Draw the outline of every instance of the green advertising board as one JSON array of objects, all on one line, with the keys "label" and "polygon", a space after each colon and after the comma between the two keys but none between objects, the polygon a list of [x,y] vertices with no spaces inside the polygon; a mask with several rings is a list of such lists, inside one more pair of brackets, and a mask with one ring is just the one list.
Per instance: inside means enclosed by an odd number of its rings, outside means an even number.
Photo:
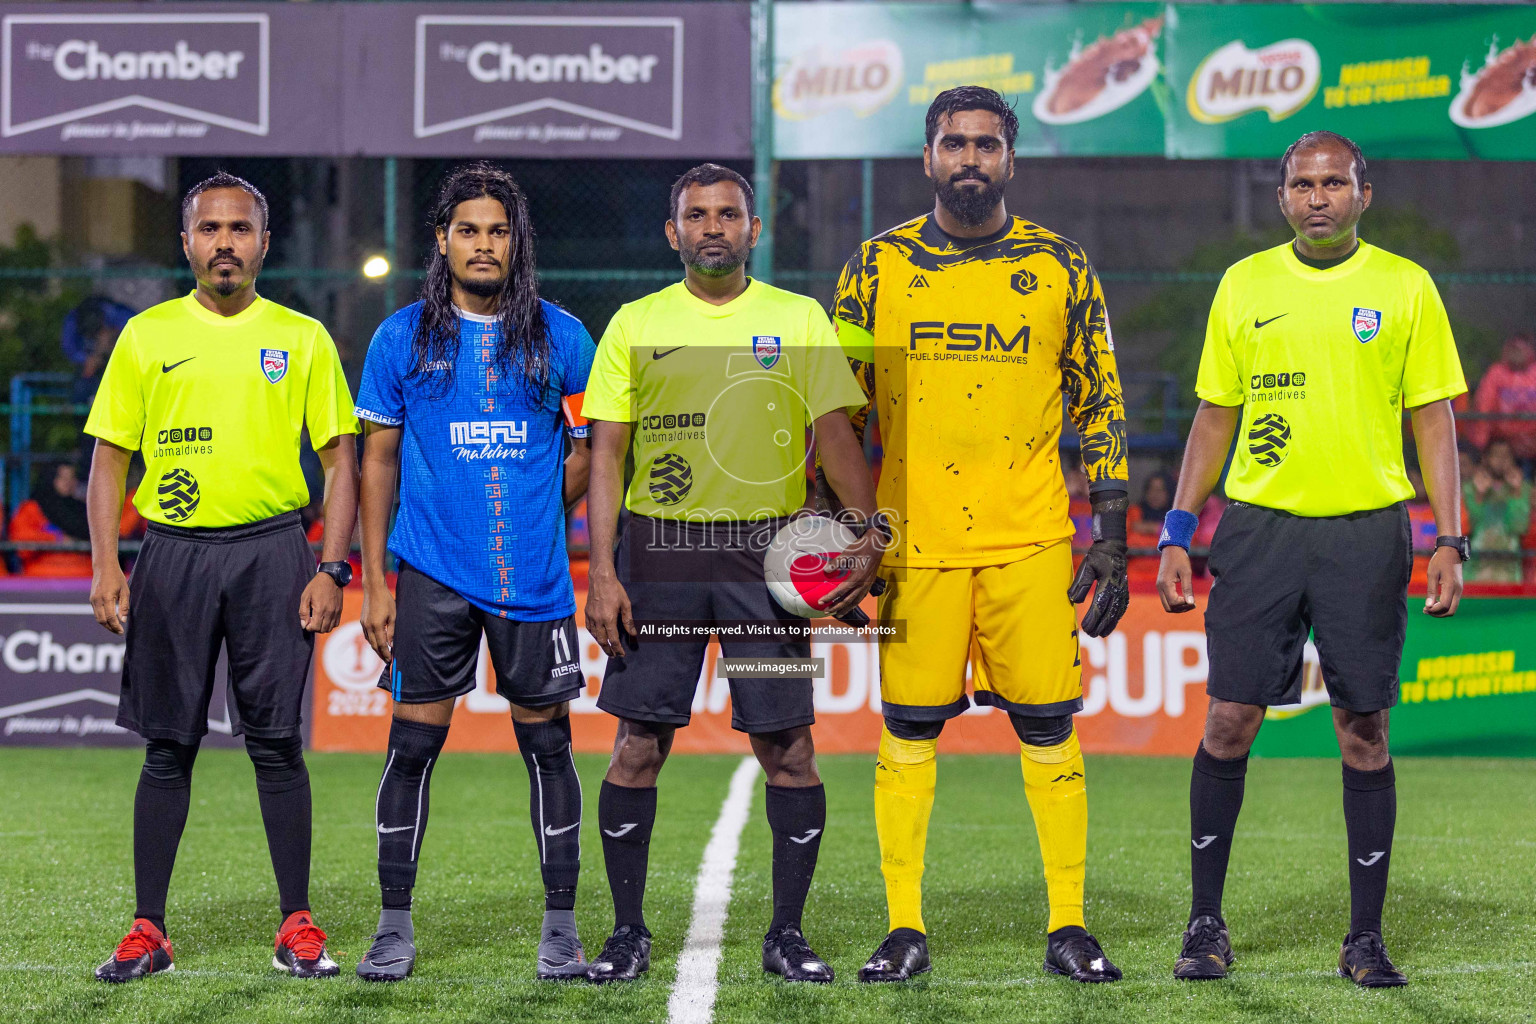
[{"label": "green advertising board", "polygon": [[1169,6],[1166,79],[1175,98],[1169,109],[1167,155],[1175,157],[1274,157],[1305,131],[1326,128],[1350,137],[1371,157],[1427,159],[1536,158],[1536,45],[1529,41],[1536,32],[1536,9],[1529,6],[1436,6],[1377,4]]},{"label": "green advertising board", "polygon": [[1162,154],[1165,147],[1164,116],[1159,108],[1164,5],[1153,3],[1110,3],[1079,5],[1020,5],[889,3],[794,3],[775,7],[774,153],[782,159],[912,156],[924,145],[924,115],[934,95],[960,84],[988,85],[1016,101],[1021,126],[1015,149],[1022,155]]},{"label": "green advertising board", "polygon": [[[1452,619],[1432,619],[1410,604],[1410,619],[1401,671],[1400,704],[1391,711],[1390,745],[1394,754],[1505,756],[1536,756],[1536,600],[1513,598],[1475,598],[1463,600]],[[1315,666],[1309,664],[1301,707],[1270,710],[1252,751],[1259,756],[1337,756],[1338,751],[1327,696]]]},{"label": "green advertising board", "polygon": [[989,85],[1018,103],[1020,155],[1165,155],[1182,158],[1273,158],[1304,131],[1327,128],[1353,137],[1371,158],[1536,160],[1536,5],[1321,4],[1160,4],[1132,3],[1028,4],[786,3],[775,6],[774,155],[781,159],[891,157],[915,154],[923,145],[923,116],[934,94],[959,84]]}]

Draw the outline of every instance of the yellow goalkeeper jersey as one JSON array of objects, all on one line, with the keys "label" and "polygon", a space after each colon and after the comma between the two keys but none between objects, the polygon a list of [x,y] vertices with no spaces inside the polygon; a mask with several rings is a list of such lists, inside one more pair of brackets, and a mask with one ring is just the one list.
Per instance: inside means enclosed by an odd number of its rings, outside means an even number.
[{"label": "yellow goalkeeper jersey", "polygon": [[949,236],[926,214],[863,243],[841,272],[833,312],[843,349],[878,413],[885,453],[878,494],[881,507],[894,511],[898,535],[885,564],[923,568],[998,565],[1021,559],[1035,546],[1073,535],[1059,451],[1065,409],[1078,430],[1085,471],[1094,490],[1127,486],[1125,416],[1107,312],[1098,280],[1080,245],[1019,217],[989,238],[963,239]]}]

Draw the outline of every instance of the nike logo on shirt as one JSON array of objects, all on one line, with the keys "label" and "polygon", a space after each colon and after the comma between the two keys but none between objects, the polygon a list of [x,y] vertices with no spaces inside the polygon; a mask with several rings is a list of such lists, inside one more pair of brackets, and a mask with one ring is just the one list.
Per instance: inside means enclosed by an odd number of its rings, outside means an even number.
[{"label": "nike logo on shirt", "polygon": [[168,372],[197,357],[189,357],[178,362],[169,365],[162,363],[162,373]]},{"label": "nike logo on shirt", "polygon": [[377,828],[379,834],[387,834],[415,829],[415,825],[387,828],[381,824]]},{"label": "nike logo on shirt", "polygon": [[544,828],[544,834],[547,836],[557,836],[576,828],[580,825],[579,821],[568,826],[559,829],[555,829],[546,825]]},{"label": "nike logo on shirt", "polygon": [[627,823],[614,830],[603,830],[606,835],[615,838],[620,838],[627,834],[635,828],[638,823]]},{"label": "nike logo on shirt", "polygon": [[653,350],[652,357],[653,360],[659,359],[678,351],[682,346],[678,346],[673,348],[665,350]]},{"label": "nike logo on shirt", "polygon": [[1281,314],[1277,316],[1263,321],[1262,322],[1255,318],[1254,325],[1254,329],[1260,329],[1269,324],[1289,314]]}]

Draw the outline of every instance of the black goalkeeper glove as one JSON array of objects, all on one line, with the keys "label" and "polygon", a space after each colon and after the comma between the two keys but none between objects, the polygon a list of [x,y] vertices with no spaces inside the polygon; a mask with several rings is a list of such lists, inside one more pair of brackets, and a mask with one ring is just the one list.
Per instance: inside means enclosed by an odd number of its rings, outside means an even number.
[{"label": "black goalkeeper glove", "polygon": [[1129,505],[1127,491],[1105,490],[1093,497],[1093,544],[1085,556],[1068,590],[1068,597],[1074,604],[1083,603],[1097,579],[1092,603],[1081,623],[1081,628],[1088,636],[1102,637],[1112,633],[1129,605],[1129,590],[1127,576],[1127,512]]}]

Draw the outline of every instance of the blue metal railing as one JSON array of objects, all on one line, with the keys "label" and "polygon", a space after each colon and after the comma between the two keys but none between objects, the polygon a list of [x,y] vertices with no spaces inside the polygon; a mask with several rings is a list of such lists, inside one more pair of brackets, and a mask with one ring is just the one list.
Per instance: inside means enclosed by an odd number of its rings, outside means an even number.
[{"label": "blue metal railing", "polygon": [[10,444],[6,459],[6,510],[8,519],[30,492],[31,467],[33,462],[57,458],[57,453],[32,452],[33,416],[47,412],[74,412],[77,408],[68,402],[54,406],[38,403],[39,398],[68,398],[75,378],[67,373],[21,373],[13,376],[10,385]]}]

